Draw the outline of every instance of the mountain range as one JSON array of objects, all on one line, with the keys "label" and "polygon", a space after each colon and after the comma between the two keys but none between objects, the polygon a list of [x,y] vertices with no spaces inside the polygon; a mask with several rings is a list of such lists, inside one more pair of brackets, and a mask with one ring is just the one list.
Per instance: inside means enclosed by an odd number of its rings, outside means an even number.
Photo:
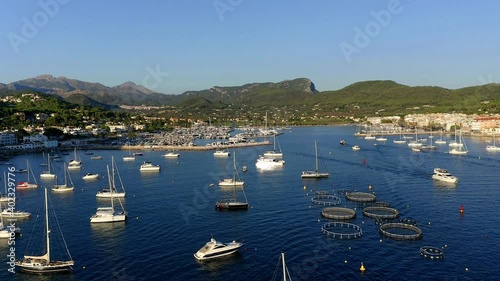
[{"label": "mountain range", "polygon": [[109,87],[102,84],[82,81],[63,77],[55,77],[51,75],[41,75],[36,77],[5,84],[0,83],[0,92],[31,89],[45,93],[56,95],[69,102],[88,105],[112,106],[129,105],[171,105],[186,108],[202,108],[219,107],[232,104],[256,107],[282,106],[314,108],[319,107],[324,110],[345,111],[363,114],[378,112],[389,112],[393,114],[406,114],[409,110],[424,106],[429,111],[464,111],[479,110],[491,112],[498,112],[500,107],[500,84],[493,83],[480,86],[474,86],[454,90],[440,87],[424,86],[407,86],[388,80],[365,81],[355,83],[338,90],[318,92],[313,82],[307,78],[300,78],[273,83],[251,83],[240,86],[224,87],[215,86],[209,89],[197,91],[189,91],[176,95],[158,93],[129,81],[114,87]]}]

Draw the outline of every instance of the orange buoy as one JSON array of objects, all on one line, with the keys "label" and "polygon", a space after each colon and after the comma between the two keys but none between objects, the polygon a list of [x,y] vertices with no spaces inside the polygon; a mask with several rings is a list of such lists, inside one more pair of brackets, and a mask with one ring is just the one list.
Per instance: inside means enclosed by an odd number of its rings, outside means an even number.
[{"label": "orange buoy", "polygon": [[462,216],[464,213],[464,207],[465,206],[461,205],[459,211]]},{"label": "orange buoy", "polygon": [[365,269],[366,270],[364,266],[363,262],[361,262],[360,272],[363,273],[364,273]]}]

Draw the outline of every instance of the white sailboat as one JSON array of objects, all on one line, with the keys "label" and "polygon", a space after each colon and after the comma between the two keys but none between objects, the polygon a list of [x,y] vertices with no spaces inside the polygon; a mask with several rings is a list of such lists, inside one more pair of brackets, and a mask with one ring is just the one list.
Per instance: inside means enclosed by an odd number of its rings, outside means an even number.
[{"label": "white sailboat", "polygon": [[[16,232],[19,231],[19,228],[15,227],[17,228],[11,229],[11,228],[4,225],[3,217],[4,216],[0,215],[0,239],[7,239],[11,238],[11,233],[12,231]],[[0,213],[2,212],[1,205],[0,203]]]},{"label": "white sailboat", "polygon": [[486,146],[486,150],[489,152],[495,152],[500,151],[500,147],[496,145],[495,138],[495,134],[493,134],[493,145],[490,145]]},{"label": "white sailboat", "polygon": [[461,131],[460,132],[458,145],[454,146],[455,147],[450,147],[449,154],[456,155],[464,155],[468,153],[468,150],[463,139],[463,137]]},{"label": "white sailboat", "polygon": [[406,141],[403,137],[401,127],[400,129],[400,137],[399,139],[395,139],[394,138],[393,143],[398,144],[402,144],[406,143]]},{"label": "white sailboat", "polygon": [[7,186],[7,179],[5,171],[4,172],[3,176],[4,182],[4,192],[0,197],[0,202],[7,202],[12,201],[13,203],[16,199],[15,196],[15,192],[8,193]]},{"label": "white sailboat", "polygon": [[130,148],[129,144],[126,145],[129,146],[128,150],[129,154],[128,155],[124,155],[123,158],[124,161],[134,161],[136,158],[136,156],[132,154]]},{"label": "white sailboat", "polygon": [[[23,181],[19,182],[16,186],[16,188],[21,189],[37,188],[38,186],[38,184],[31,168],[29,164],[29,160],[27,160],[27,181]],[[34,182],[35,183],[30,182],[30,176],[33,178]]]},{"label": "white sailboat", "polygon": [[79,160],[77,156],[76,146],[74,149],[74,159],[70,160],[69,164],[68,165],[68,169],[80,169],[82,166],[82,161]]},{"label": "white sailboat", "polygon": [[44,171],[40,174],[40,178],[43,179],[52,179],[56,178],[56,175],[51,172],[51,167],[50,154],[47,154],[47,161],[48,171]]},{"label": "white sailboat", "polygon": [[[216,202],[216,209],[221,210],[237,210],[248,209],[248,203],[244,189],[244,181],[241,181],[238,176],[237,169],[236,171],[235,152],[233,155],[233,178],[229,179],[224,179],[218,183],[220,187],[233,187],[233,196],[232,200],[224,202]],[[238,201],[237,196],[237,188],[241,187],[245,201]]]},{"label": "white sailboat", "polygon": [[449,143],[449,147],[452,148],[459,148],[464,145],[461,142],[457,141],[457,130],[455,125],[455,137],[454,141],[450,141]]},{"label": "white sailboat", "polygon": [[127,213],[124,208],[120,198],[117,198],[119,202],[121,207],[121,211],[115,213],[114,202],[114,195],[113,197],[115,186],[115,180],[113,175],[110,175],[109,166],[107,166],[107,172],[108,174],[111,206],[109,207],[98,207],[96,213],[90,218],[90,222],[93,223],[119,222],[125,221],[127,217]]},{"label": "white sailboat", "polygon": [[66,244],[65,244],[64,239],[62,239],[65,245],[65,247],[69,260],[65,261],[55,261],[51,260],[51,254],[50,236],[51,230],[49,226],[48,205],[48,195],[47,188],[45,188],[45,239],[46,237],[45,244],[46,243],[45,247],[46,253],[41,256],[29,256],[25,255],[23,259],[15,262],[16,267],[20,268],[23,271],[35,273],[52,273],[72,270],[72,266],[74,265],[74,261],[72,259]]},{"label": "white sailboat", "polygon": [[446,144],[446,140],[444,138],[443,140],[442,132],[442,128],[440,131],[440,139],[436,140],[435,143],[438,144]]},{"label": "white sailboat", "polygon": [[[74,185],[70,176],[66,165],[64,163],[64,184],[57,184],[57,176],[56,179],[56,184],[52,186],[52,191],[57,192],[62,192],[73,191],[74,189]],[[69,177],[70,185],[68,185],[68,184],[68,179]]]},{"label": "white sailboat", "polygon": [[419,151],[422,145],[423,145],[422,143],[418,141],[418,131],[416,126],[415,129],[415,140],[412,140],[408,142],[408,147],[412,148],[411,149],[415,148],[416,150],[418,147]]},{"label": "white sailboat", "polygon": [[302,171],[301,178],[325,178],[329,177],[329,173],[325,172],[319,172],[318,163],[318,155],[317,144],[315,141],[315,170],[313,171],[310,170]]},{"label": "white sailboat", "polygon": [[[282,154],[281,148],[278,142],[277,141],[276,135],[274,135],[274,140],[273,144],[274,146],[273,150],[271,150],[264,152],[263,156],[266,157],[283,157],[283,152]],[[276,144],[278,144],[279,151],[276,150]]]},{"label": "white sailboat", "polygon": [[235,156],[235,152],[233,155],[233,177],[231,178],[226,178],[220,181],[219,182],[219,186],[223,187],[232,186],[242,186],[244,185],[244,181],[241,181],[239,178],[236,167]]},{"label": "white sailboat", "polygon": [[[117,198],[124,198],[126,194],[124,186],[118,169],[114,160],[114,158],[112,155],[112,160],[111,175],[113,180],[110,185],[109,188],[105,189],[99,190],[96,195],[97,198],[108,198],[112,197]],[[115,180],[115,167],[116,169],[116,173],[120,182],[121,187],[121,191],[117,190]]]}]

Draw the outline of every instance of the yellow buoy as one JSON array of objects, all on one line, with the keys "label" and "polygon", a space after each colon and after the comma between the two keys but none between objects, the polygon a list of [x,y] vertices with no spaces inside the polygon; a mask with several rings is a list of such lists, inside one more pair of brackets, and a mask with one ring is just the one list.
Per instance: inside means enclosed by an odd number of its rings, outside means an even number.
[{"label": "yellow buoy", "polygon": [[360,272],[363,273],[364,273],[365,269],[366,270],[364,266],[363,262],[361,262]]},{"label": "yellow buoy", "polygon": [[305,190],[308,188],[304,185],[303,188]]}]

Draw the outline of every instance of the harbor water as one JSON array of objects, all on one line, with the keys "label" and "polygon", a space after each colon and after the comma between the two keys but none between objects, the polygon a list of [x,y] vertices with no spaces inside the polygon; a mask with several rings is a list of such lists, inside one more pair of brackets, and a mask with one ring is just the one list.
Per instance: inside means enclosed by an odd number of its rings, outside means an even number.
[{"label": "harbor water", "polygon": [[[69,171],[76,190],[64,194],[50,193],[51,202],[75,265],[73,273],[42,276],[8,271],[10,247],[5,239],[0,240],[0,280],[271,280],[276,270],[281,271],[278,259],[283,251],[286,255],[286,263],[293,280],[498,280],[500,272],[497,262],[500,258],[500,215],[500,153],[486,153],[486,138],[464,138],[470,153],[462,156],[448,155],[448,145],[440,145],[436,151],[414,152],[405,144],[395,144],[391,141],[400,136],[389,136],[385,143],[354,136],[355,128],[350,126],[334,127],[299,127],[285,130],[278,138],[286,163],[283,167],[273,170],[256,170],[255,160],[273,145],[234,149],[239,177],[246,182],[245,192],[250,208],[242,211],[216,211],[215,206],[217,199],[230,197],[233,191],[217,187],[218,180],[233,176],[233,157],[213,157],[213,151],[182,151],[179,158],[164,158],[165,151],[146,150],[133,161],[123,161],[121,157],[129,151],[99,150],[77,152],[83,163],[82,169]],[[351,190],[374,193],[378,200],[386,202],[399,211],[401,218],[414,218],[423,233],[422,239],[412,241],[397,241],[381,236],[375,220],[362,216],[362,206],[342,199],[341,207],[356,208],[356,217],[348,222],[361,226],[363,234],[359,239],[341,240],[325,236],[320,227],[329,220],[321,217],[322,206],[311,203],[311,199],[319,189],[336,195],[338,191]],[[34,213],[31,218],[17,221],[16,226],[20,227],[22,235],[15,238],[15,256],[22,259],[29,244],[40,245],[34,254],[43,254],[41,233],[32,230],[43,223],[36,215],[43,217],[43,187],[52,187],[53,181],[41,181],[39,175],[47,167],[39,166],[47,161],[42,154],[23,154],[8,160],[0,168],[5,172],[9,166],[24,169],[28,160],[41,187],[33,190],[17,190],[16,209]],[[90,218],[98,206],[109,205],[109,200],[95,198],[97,190],[108,187],[106,168],[114,155],[127,195],[123,202],[129,215],[126,223],[90,224]],[[245,244],[236,254],[208,262],[199,262],[192,255],[212,237],[222,242],[238,241]],[[319,170],[330,172],[330,178],[314,180],[300,179],[301,171],[315,169],[314,141],[317,141]],[[456,186],[444,185],[430,179],[435,167],[444,168],[460,179]],[[420,256],[419,249],[423,246],[433,246],[444,250],[444,259],[437,261]],[[161,172],[140,172],[139,167],[144,160],[161,165]],[[53,162],[56,174],[63,175],[63,163],[74,157],[62,154],[62,162]],[[55,239],[57,225],[51,223],[54,250],[51,254],[56,258],[61,254],[54,248],[63,241]],[[102,177],[93,181],[83,181],[85,173],[99,173]],[[16,182],[26,180],[26,173],[15,173]],[[102,160],[90,160],[94,155],[102,155]],[[352,151],[352,145],[360,145],[360,151]],[[361,261],[366,270],[360,273]],[[341,139],[345,139],[346,145],[338,144]],[[241,171],[243,166],[249,167],[246,172]],[[459,212],[462,205],[465,213]]]}]

